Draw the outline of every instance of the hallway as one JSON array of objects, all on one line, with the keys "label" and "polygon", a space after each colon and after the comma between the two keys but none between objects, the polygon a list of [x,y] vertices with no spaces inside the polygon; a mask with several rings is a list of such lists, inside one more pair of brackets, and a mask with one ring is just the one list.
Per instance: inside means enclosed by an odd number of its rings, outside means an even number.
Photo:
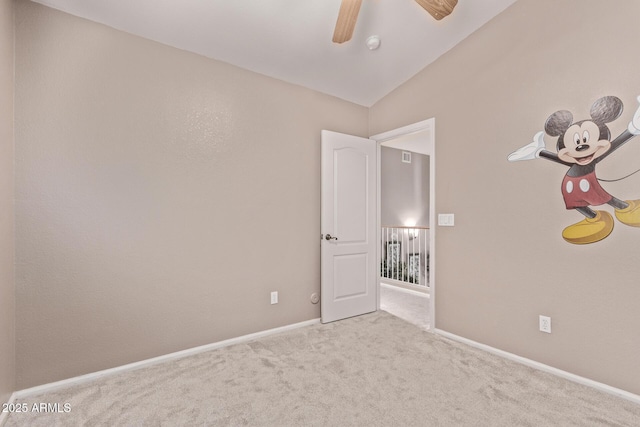
[{"label": "hallway", "polygon": [[405,290],[404,289],[382,283],[380,287],[380,309],[422,328],[426,330],[429,328],[430,311],[430,300],[427,294],[422,295],[417,292]]}]

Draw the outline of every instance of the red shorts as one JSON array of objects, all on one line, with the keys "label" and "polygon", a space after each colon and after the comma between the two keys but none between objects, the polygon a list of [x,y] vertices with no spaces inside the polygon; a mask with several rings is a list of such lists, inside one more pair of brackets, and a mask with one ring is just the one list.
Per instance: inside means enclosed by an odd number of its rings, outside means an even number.
[{"label": "red shorts", "polygon": [[596,206],[608,203],[613,197],[602,188],[596,177],[595,171],[584,176],[572,177],[565,175],[562,184],[562,192],[567,209],[574,209],[578,207]]}]

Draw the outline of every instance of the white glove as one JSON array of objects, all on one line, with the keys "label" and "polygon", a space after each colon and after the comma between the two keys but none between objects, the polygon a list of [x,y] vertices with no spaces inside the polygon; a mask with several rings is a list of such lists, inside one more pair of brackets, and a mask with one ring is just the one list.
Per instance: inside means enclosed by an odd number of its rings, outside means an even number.
[{"label": "white glove", "polygon": [[544,132],[540,131],[534,135],[533,142],[511,153],[508,157],[508,161],[512,161],[531,160],[539,157],[539,153],[545,148],[544,136]]},{"label": "white glove", "polygon": [[[632,121],[630,122],[628,126],[628,130],[631,134],[635,135],[639,135],[640,133],[640,107],[639,107],[634,114]],[[640,96],[637,97],[638,102],[640,102]]]}]

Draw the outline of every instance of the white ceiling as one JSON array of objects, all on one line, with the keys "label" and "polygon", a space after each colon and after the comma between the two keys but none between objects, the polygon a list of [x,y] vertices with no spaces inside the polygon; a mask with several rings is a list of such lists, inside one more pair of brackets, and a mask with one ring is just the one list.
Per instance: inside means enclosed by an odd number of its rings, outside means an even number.
[{"label": "white ceiling", "polygon": [[[413,0],[364,0],[352,40],[339,46],[331,41],[341,0],[34,0],[39,3],[137,35],[335,96],[365,106],[371,106],[517,0],[460,0],[452,14],[440,21],[435,20]],[[370,52],[365,45],[366,38],[374,33],[382,39],[381,48]]]}]

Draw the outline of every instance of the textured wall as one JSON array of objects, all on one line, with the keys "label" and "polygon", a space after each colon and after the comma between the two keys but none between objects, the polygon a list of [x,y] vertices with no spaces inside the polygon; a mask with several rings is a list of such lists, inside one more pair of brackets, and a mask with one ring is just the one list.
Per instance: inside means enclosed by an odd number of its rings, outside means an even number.
[{"label": "textured wall", "polygon": [[[456,213],[456,226],[438,229],[436,248],[436,327],[574,373],[640,394],[640,333],[640,263],[638,259],[639,229],[616,223],[612,235],[602,242],[584,246],[572,246],[560,237],[563,228],[583,218],[578,213],[565,210],[559,187],[567,168],[541,159],[516,163],[506,162],[507,154],[531,141],[551,113],[562,108],[572,111],[577,118],[588,118],[591,102],[604,95],[619,95],[627,109],[610,127],[614,136],[624,130],[638,105],[635,97],[640,94],[640,58],[631,48],[640,37],[640,1],[619,0],[604,8],[597,0],[520,0],[444,56],[372,107],[370,118],[372,135],[432,117],[436,118],[436,211]],[[640,141],[638,137],[598,166],[600,178],[616,178],[640,168]],[[620,198],[640,199],[640,174],[625,180],[603,185]],[[553,333],[549,335],[538,332],[538,314],[552,316]],[[555,142],[548,138],[547,148],[554,149]]]},{"label": "textured wall", "polygon": [[[319,291],[320,129],[367,136],[369,110],[344,101],[133,36],[26,1],[17,2],[16,89],[16,159],[18,388],[28,387],[237,336],[319,317],[319,306],[310,304],[310,294]],[[278,289],[281,302],[270,306],[269,292]]]},{"label": "textured wall", "polygon": [[[401,162],[402,150],[381,146],[381,224],[389,226],[408,225],[429,226],[429,157],[418,153],[412,153],[412,163],[405,163]],[[413,224],[408,224],[407,220],[412,220]]]},{"label": "textured wall", "polygon": [[15,297],[14,274],[14,165],[13,99],[14,47],[13,0],[0,0],[0,402],[6,401],[14,390],[15,382]]}]

